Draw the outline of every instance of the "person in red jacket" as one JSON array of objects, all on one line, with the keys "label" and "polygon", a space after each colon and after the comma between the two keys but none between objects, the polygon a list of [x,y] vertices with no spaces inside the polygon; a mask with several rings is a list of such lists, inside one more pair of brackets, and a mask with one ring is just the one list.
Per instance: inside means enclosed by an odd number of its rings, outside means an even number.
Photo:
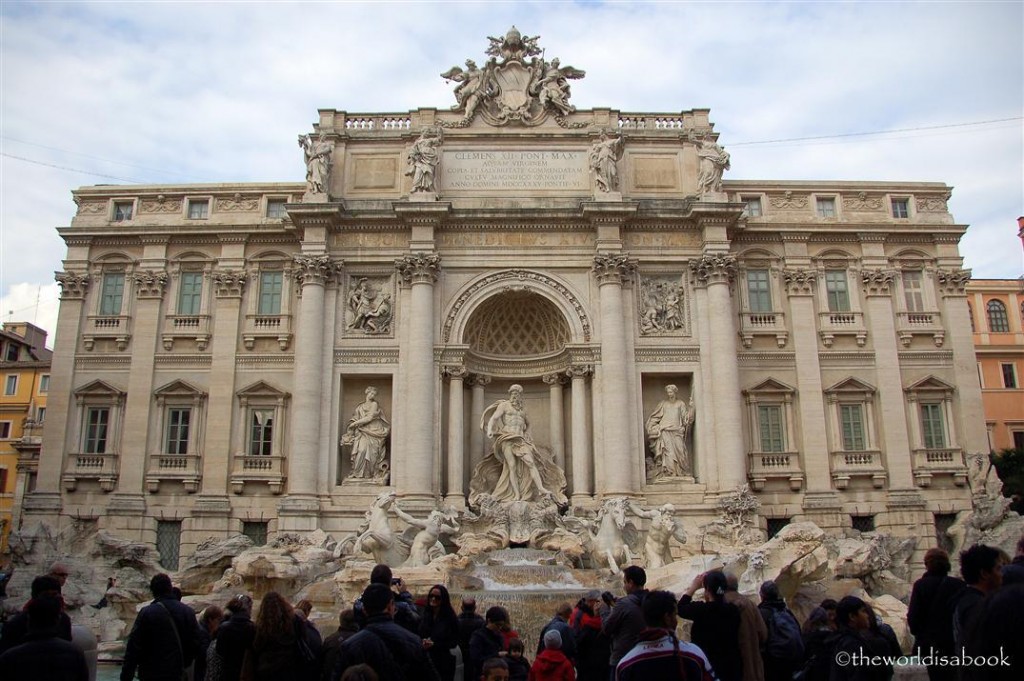
[{"label": "person in red jacket", "polygon": [[530,670],[529,681],[576,681],[575,671],[570,661],[561,650],[562,641],[561,634],[556,630],[552,629],[545,633],[543,640],[545,649],[538,655]]}]

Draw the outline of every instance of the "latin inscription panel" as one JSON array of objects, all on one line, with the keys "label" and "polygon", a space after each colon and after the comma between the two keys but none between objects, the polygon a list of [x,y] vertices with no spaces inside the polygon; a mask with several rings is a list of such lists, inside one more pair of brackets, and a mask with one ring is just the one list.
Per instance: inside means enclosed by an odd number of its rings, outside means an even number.
[{"label": "latin inscription panel", "polygon": [[548,193],[563,194],[589,194],[591,190],[587,153],[583,150],[444,150],[441,164],[440,191],[447,194],[467,193],[510,194]]}]

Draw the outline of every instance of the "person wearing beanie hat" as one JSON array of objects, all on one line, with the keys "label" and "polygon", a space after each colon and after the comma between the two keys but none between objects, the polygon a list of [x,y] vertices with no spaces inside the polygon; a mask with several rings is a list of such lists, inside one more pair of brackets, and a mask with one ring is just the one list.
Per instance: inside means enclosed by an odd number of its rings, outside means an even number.
[{"label": "person wearing beanie hat", "polygon": [[563,643],[562,634],[556,629],[549,629],[543,636],[543,643],[544,649],[537,657],[530,670],[529,681],[575,681],[576,677],[572,663],[561,650]]},{"label": "person wearing beanie hat", "polygon": [[[678,615],[693,622],[691,641],[703,651],[721,681],[742,681],[743,657],[737,654],[737,643],[739,639],[740,619],[739,609],[725,600],[728,581],[721,569],[698,574],[678,602]],[[693,601],[693,596],[702,587],[704,591],[704,602]]]},{"label": "person wearing beanie hat", "polygon": [[[940,655],[950,655],[954,654],[953,619],[954,609],[965,586],[963,581],[949,575],[951,567],[948,553],[940,548],[931,548],[924,555],[926,573],[913,584],[907,615],[908,626],[915,639],[916,652],[923,656],[933,653],[931,660]],[[942,681],[956,678],[957,669],[948,667],[928,666],[928,674],[930,681]]]}]

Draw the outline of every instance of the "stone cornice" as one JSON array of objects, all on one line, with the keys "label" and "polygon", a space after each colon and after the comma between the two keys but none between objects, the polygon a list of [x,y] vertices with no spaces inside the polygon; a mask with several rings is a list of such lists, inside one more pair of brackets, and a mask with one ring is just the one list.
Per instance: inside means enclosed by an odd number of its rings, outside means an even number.
[{"label": "stone cornice", "polygon": [[337,348],[334,352],[334,361],[335,365],[342,364],[399,364],[399,348],[380,347],[378,348]]},{"label": "stone cornice", "polygon": [[394,213],[405,224],[409,226],[419,225],[434,226],[440,225],[446,221],[451,212],[451,202],[411,202],[407,203],[401,202],[396,202],[391,205]]},{"label": "stone cornice", "polygon": [[681,363],[697,363],[700,358],[700,349],[696,347],[664,346],[645,346],[636,348],[634,352],[634,358],[637,363],[662,363],[666,362]]},{"label": "stone cornice", "polygon": [[403,282],[409,284],[422,283],[433,284],[439,278],[441,257],[435,254],[417,253],[394,260],[395,266]]}]

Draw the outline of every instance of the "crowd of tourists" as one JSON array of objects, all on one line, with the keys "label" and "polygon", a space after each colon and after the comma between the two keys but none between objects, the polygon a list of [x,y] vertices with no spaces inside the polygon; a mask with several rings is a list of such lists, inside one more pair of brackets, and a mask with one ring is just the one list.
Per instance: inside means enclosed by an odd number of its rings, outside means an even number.
[{"label": "crowd of tourists", "polygon": [[[216,681],[633,681],[883,681],[893,678],[895,666],[907,652],[926,665],[931,680],[1019,679],[1024,657],[1024,536],[1013,559],[994,547],[974,545],[959,555],[962,580],[950,576],[950,559],[940,548],[925,553],[926,574],[913,585],[907,620],[915,641],[914,651],[902,651],[897,635],[863,600],[854,596],[820,602],[801,626],[772,580],[761,584],[759,605],[739,593],[737,579],[719,570],[699,574],[680,597],[670,592],[646,589],[646,571],[635,565],[622,570],[623,597],[592,589],[575,602],[558,604],[551,620],[538,632],[536,651],[527,651],[505,608],[493,604],[480,615],[473,597],[463,597],[457,614],[447,587],[437,583],[417,600],[387,565],[376,565],[361,596],[339,614],[337,629],[324,638],[309,619],[313,606],[307,599],[292,604],[276,591],[265,594],[253,619],[254,602],[246,593],[232,597],[224,609],[210,605],[197,617],[166,574],[158,574],[149,582],[154,600],[140,610],[127,641],[120,681]],[[88,681],[88,670],[82,652],[71,643],[71,625],[60,594],[68,569],[59,563],[32,582],[31,597],[22,612],[7,621],[0,635],[0,679]],[[689,641],[678,638],[680,619],[691,622]]]}]

